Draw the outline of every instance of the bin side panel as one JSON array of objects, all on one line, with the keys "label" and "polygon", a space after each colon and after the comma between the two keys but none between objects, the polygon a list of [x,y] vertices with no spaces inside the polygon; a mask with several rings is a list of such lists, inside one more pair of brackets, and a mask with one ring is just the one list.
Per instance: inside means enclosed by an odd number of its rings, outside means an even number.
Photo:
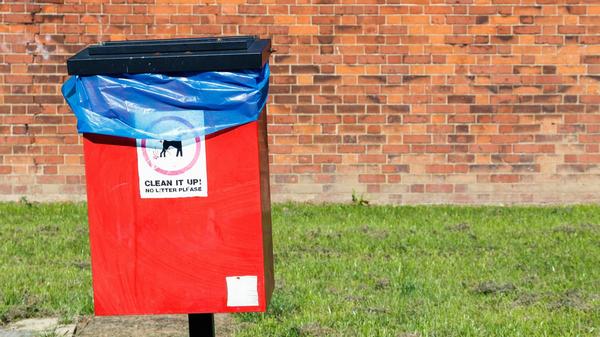
[{"label": "bin side panel", "polygon": [[[206,137],[206,150],[208,197],[156,199],[140,199],[135,140],[95,135],[85,135],[84,147],[85,152],[95,309],[97,315],[264,311],[266,307],[262,226],[260,168],[258,158],[257,122],[244,125]],[[257,285],[258,305],[236,307],[228,306],[228,298],[233,292],[227,286],[226,278],[236,276],[256,277]]]},{"label": "bin side panel", "polygon": [[262,234],[264,262],[265,288],[266,303],[269,303],[275,286],[272,235],[271,209],[270,192],[269,160],[268,153],[267,120],[266,107],[257,122],[258,128],[258,137],[259,153],[258,153],[260,168],[261,199],[262,215]]}]

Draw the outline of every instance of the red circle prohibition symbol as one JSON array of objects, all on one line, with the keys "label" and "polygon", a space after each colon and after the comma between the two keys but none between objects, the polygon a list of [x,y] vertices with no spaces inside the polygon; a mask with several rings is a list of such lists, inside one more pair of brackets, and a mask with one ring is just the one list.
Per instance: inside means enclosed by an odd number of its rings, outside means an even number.
[{"label": "red circle prohibition symbol", "polygon": [[[192,168],[198,160],[200,156],[201,147],[199,145],[200,141],[200,137],[195,137],[196,146],[196,150],[193,159],[186,166],[180,169],[176,170],[166,170],[155,165],[151,161],[147,152],[146,147],[147,139],[141,139],[141,144],[143,156],[147,164],[157,172],[166,175],[179,175],[186,172]],[[150,128],[162,122],[167,121],[173,121],[178,122],[191,129],[195,128],[193,125],[183,118],[171,116],[167,116],[159,119],[150,125]]]}]

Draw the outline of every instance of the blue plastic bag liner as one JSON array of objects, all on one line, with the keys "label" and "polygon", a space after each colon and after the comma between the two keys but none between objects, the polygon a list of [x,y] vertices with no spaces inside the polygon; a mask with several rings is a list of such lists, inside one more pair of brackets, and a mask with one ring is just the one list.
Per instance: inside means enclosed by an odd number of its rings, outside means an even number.
[{"label": "blue plastic bag liner", "polygon": [[[78,120],[77,126],[80,133],[92,133],[140,139],[173,140],[184,140],[209,134],[225,129],[257,120],[267,100],[268,90],[269,68],[267,63],[262,69],[231,72],[209,72],[173,74],[124,74],[117,76],[104,75],[84,76],[71,76],[62,87],[62,93]],[[198,124],[193,121],[199,118],[204,118]]]}]

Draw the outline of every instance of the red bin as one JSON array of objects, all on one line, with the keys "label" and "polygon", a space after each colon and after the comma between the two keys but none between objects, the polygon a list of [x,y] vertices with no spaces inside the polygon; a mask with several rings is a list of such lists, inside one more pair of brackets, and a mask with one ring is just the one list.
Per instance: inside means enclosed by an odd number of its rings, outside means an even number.
[{"label": "red bin", "polygon": [[[84,146],[95,314],[100,315],[199,313],[265,311],[274,287],[266,123],[266,107],[257,120],[197,138],[187,144],[174,141],[161,141],[162,147],[151,147],[143,140],[84,132]],[[190,66],[156,61],[153,72],[165,72],[175,66],[191,70],[218,70],[210,60],[216,51],[194,50],[193,55],[204,55],[204,63]],[[237,53],[257,66],[265,66],[271,42],[259,51],[260,57],[250,60],[248,50],[219,50],[220,60],[230,62]],[[176,168],[161,163],[168,159],[184,162]],[[82,64],[75,62],[68,69],[75,69]]]}]

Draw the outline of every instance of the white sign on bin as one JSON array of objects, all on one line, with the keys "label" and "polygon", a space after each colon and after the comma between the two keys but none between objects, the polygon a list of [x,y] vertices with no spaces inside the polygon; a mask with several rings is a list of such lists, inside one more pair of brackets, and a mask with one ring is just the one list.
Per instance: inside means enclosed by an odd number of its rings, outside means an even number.
[{"label": "white sign on bin", "polygon": [[[141,198],[175,198],[198,197],[208,197],[205,143],[204,135],[183,141],[171,140],[137,139],[137,157],[140,194]],[[192,124],[180,117],[163,117],[154,123],[178,123],[191,128]]]}]

